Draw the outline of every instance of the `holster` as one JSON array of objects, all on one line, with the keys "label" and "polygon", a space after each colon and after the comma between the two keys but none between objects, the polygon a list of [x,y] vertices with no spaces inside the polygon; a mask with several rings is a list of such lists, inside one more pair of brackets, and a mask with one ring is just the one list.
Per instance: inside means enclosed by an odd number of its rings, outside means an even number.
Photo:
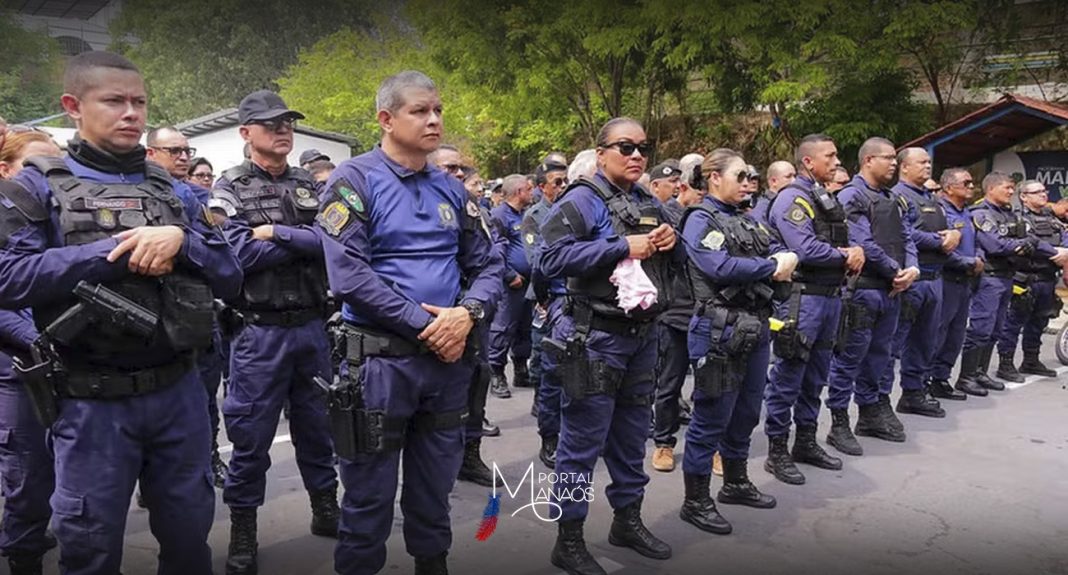
[{"label": "holster", "polygon": [[737,375],[736,375],[738,363],[725,353],[713,351],[696,362],[694,367],[694,384],[696,389],[713,398],[717,398],[725,393],[733,391],[738,387]]},{"label": "holster", "polygon": [[58,409],[56,391],[55,378],[62,374],[62,367],[56,360],[41,352],[34,343],[32,366],[27,364],[19,355],[13,356],[13,367],[28,394],[32,406],[37,419],[46,429],[50,428],[58,416]]},{"label": "holster", "polygon": [[1034,309],[1035,298],[1033,290],[1029,289],[1025,286],[1013,283],[1013,295],[1011,299],[1010,306],[1014,312],[1023,315],[1029,315]]},{"label": "holster", "polygon": [[799,329],[799,319],[801,300],[803,289],[801,285],[791,287],[791,293],[788,300],[788,314],[783,323],[783,327],[773,334],[773,350],[775,355],[782,359],[798,359],[802,361],[808,361],[813,342]]},{"label": "holster", "polygon": [[850,336],[854,330],[859,329],[870,328],[873,324],[873,320],[868,312],[867,308],[852,301],[852,293],[848,293],[843,302],[838,331],[834,347],[835,353],[842,353],[848,343]]},{"label": "holster", "polygon": [[564,391],[571,400],[581,400],[587,396],[587,389],[591,376],[591,367],[584,339],[576,335],[563,342],[552,338],[546,337],[542,339],[542,350],[553,359],[557,366],[557,373]]},{"label": "holster", "polygon": [[1062,299],[1055,292],[1051,302],[1051,306],[1048,311],[1048,316],[1050,319],[1054,319],[1060,316],[1062,312],[1064,304]]}]

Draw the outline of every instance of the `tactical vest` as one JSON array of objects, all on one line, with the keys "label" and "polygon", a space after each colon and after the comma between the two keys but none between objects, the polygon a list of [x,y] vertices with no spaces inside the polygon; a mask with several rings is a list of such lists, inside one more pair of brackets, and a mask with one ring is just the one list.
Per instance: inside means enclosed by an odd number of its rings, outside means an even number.
[{"label": "tactical vest", "polygon": [[[1062,235],[1063,225],[1049,207],[1043,207],[1039,214],[1028,209],[1024,209],[1024,218],[1029,225],[1031,235],[1035,236],[1038,240],[1046,242],[1055,247],[1062,247]],[[1044,256],[1031,257],[1024,267],[1025,271],[1054,273],[1061,268]]]},{"label": "tactical vest", "polygon": [[[598,315],[646,321],[653,319],[671,303],[668,288],[670,280],[668,259],[659,252],[641,262],[642,268],[658,291],[658,302],[645,310],[639,307],[627,312],[620,308],[618,302],[618,290],[609,280],[613,270],[607,269],[590,277],[568,277],[568,293],[577,296],[586,296],[594,313]],[[613,229],[618,236],[623,236],[649,233],[663,223],[658,205],[651,201],[638,204],[632,200],[629,193],[615,194],[593,179],[581,178],[567,187],[565,193],[578,186],[590,187],[605,204],[610,216]]]},{"label": "tactical vest", "polygon": [[[986,219],[994,223],[998,227],[992,232],[1001,237],[1011,239],[1022,239],[1027,237],[1026,225],[1022,217],[1014,211],[1006,211],[994,208],[986,202],[982,202],[972,208],[973,219],[976,213],[982,212],[986,213]],[[984,270],[989,274],[1009,274],[1027,265],[1028,258],[1012,255],[996,255],[987,253]]]},{"label": "tactical vest", "polygon": [[[723,247],[731,257],[768,257],[770,250],[770,234],[765,228],[750,218],[740,215],[731,216],[709,208],[702,203],[688,207],[679,225],[680,230],[684,229],[686,222],[697,210],[710,215],[710,222],[699,236],[703,238],[715,231],[723,235]],[[770,279],[746,284],[717,284],[694,264],[692,258],[687,258],[687,274],[694,298],[696,302],[721,307],[740,308],[752,312],[756,312],[770,304],[772,291]]]},{"label": "tactical vest", "polygon": [[[780,190],[776,197],[777,201],[787,189],[797,189],[805,194],[803,199],[812,210],[810,214],[817,238],[835,248],[842,248],[848,246],[848,227],[844,208],[834,195],[821,186],[816,186],[811,190],[807,190],[794,182]],[[794,282],[809,283],[826,286],[841,286],[845,280],[845,269],[816,266],[802,262],[798,266],[793,277]]]},{"label": "tactical vest", "polygon": [[[38,168],[46,177],[59,213],[59,228],[65,247],[88,244],[140,226],[189,226],[182,201],[174,193],[170,175],[158,165],[147,163],[145,180],[141,183],[99,183],[77,178],[61,158],[33,157],[26,163]],[[205,280],[177,271],[159,278],[132,274],[121,280],[104,285],[155,313],[160,319],[155,336],[148,340],[102,322],[80,335],[71,346],[79,356],[99,365],[111,365],[115,357],[121,355],[127,359],[172,357],[175,353],[205,348],[211,344],[213,315],[211,290]],[[77,301],[72,298],[33,309],[36,323],[41,331]]]},{"label": "tactical vest", "polygon": [[[932,194],[921,194],[907,187],[908,200],[915,204],[917,211],[917,218],[915,226],[921,231],[935,233],[949,229],[945,212],[942,206]],[[950,257],[940,249],[926,250],[918,248],[918,261],[921,266],[942,266]]]},{"label": "tactical vest", "polygon": [[[868,202],[868,211],[867,216],[870,224],[872,238],[881,249],[903,269],[906,262],[905,242],[903,235],[902,205],[895,194],[883,194],[872,191],[866,188],[857,189]],[[867,262],[861,272],[862,276],[882,280],[886,279],[873,271]]]},{"label": "tactical vest", "polygon": [[[299,168],[289,168],[296,176],[296,186],[273,182],[255,173],[251,162],[247,161],[222,173],[232,186],[235,196],[226,199],[234,204],[238,215],[254,228],[262,225],[275,224],[294,226],[313,224],[319,209],[319,201],[315,191],[315,185],[309,173]],[[237,303],[237,308],[254,311],[281,311],[318,308],[325,305],[327,285],[325,266],[322,256],[276,267],[246,275],[242,291],[242,301]]]}]

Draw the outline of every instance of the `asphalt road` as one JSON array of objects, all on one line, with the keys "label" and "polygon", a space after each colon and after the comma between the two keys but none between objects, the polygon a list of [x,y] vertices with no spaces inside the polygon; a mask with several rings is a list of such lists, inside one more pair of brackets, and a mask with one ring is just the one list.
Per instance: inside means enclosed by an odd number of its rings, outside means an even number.
[{"label": "asphalt road", "polygon": [[[586,538],[591,551],[610,573],[716,573],[929,574],[1068,573],[1068,368],[1060,368],[1058,379],[1029,378],[1025,384],[989,397],[948,403],[945,420],[902,415],[909,440],[901,445],[863,437],[864,457],[845,457],[845,469],[836,473],[803,466],[808,484],[794,487],[779,482],[762,470],[768,444],[760,427],[755,434],[749,475],[760,488],[778,498],[778,508],[768,511],[720,505],[721,512],[734,524],[734,534],[723,537],[703,533],[677,518],[682,496],[682,472],[660,473],[645,465],[651,475],[643,515],[651,530],[673,546],[675,556],[667,561],[655,561],[607,544],[607,533],[612,514],[602,491],[610,480],[602,464],[594,475],[595,497],[586,526]],[[481,543],[475,536],[489,490],[459,482],[451,496],[454,540],[449,563],[452,574],[546,575],[560,573],[547,562],[556,532],[555,525],[539,520],[529,507],[511,515],[529,500],[529,483],[514,501],[504,494],[499,524],[492,537]],[[308,501],[298,474],[284,421],[271,454],[274,463],[268,475],[268,503],[260,512],[260,574],[332,574],[333,540],[310,535]],[[484,440],[486,462],[497,462],[514,489],[532,461],[536,473],[546,471],[537,461],[538,437],[529,410],[533,390],[520,389],[508,400],[490,398],[489,414],[503,429],[503,437]],[[148,512],[130,505],[123,570],[126,575],[155,574],[157,546],[148,529]],[[219,493],[211,540],[217,573],[223,574],[230,522]],[[398,508],[384,574],[411,573],[412,559],[405,553]],[[46,573],[56,573],[56,551],[46,557]],[[821,442],[830,420],[825,411],[821,426]],[[1059,366],[1049,350],[1043,360]],[[676,459],[681,463],[681,440]]]}]

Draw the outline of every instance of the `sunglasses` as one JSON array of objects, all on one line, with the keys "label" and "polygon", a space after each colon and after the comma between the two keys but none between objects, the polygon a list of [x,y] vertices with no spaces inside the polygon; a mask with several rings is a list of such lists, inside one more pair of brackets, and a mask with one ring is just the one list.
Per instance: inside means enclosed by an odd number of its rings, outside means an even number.
[{"label": "sunglasses", "polygon": [[451,174],[458,173],[464,171],[464,166],[460,164],[442,164],[442,169]]},{"label": "sunglasses", "polygon": [[196,148],[188,147],[157,147],[153,146],[152,149],[163,151],[174,157],[180,157],[183,153],[190,157],[196,156]]},{"label": "sunglasses", "polygon": [[266,120],[254,120],[249,122],[250,124],[254,124],[262,126],[272,132],[278,132],[282,130],[282,128],[291,129],[295,127],[296,123],[296,119],[292,117],[287,116],[285,117],[277,118]]},{"label": "sunglasses", "polygon": [[607,148],[615,148],[624,156],[631,156],[636,150],[643,158],[647,158],[653,151],[653,144],[649,142],[644,142],[636,144],[629,141],[620,141],[608,144],[602,147]]},{"label": "sunglasses", "polygon": [[558,188],[566,186],[569,182],[567,178],[563,177],[559,177],[552,180],[553,185]]},{"label": "sunglasses", "polygon": [[[736,180],[738,184],[746,183],[747,179],[749,181],[758,181],[760,177],[752,175],[752,174],[746,170],[742,170],[736,174]],[[723,172],[719,172],[722,176],[727,177]]]}]

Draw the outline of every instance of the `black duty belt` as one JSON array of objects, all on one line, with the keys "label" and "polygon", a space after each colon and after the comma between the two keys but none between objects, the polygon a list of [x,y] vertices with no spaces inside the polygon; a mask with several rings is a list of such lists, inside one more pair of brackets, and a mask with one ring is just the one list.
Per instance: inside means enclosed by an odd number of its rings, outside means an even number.
[{"label": "black duty belt", "polygon": [[801,293],[805,295],[812,295],[828,297],[838,297],[841,293],[841,286],[822,285],[817,283],[801,282],[800,281]]},{"label": "black duty belt", "polygon": [[643,338],[654,324],[653,319],[640,321],[631,319],[610,317],[596,314],[593,314],[590,320],[590,328],[617,335],[639,338]]},{"label": "black duty belt", "polygon": [[57,392],[62,397],[82,399],[120,399],[129,397],[146,395],[169,387],[176,383],[195,366],[192,357],[188,355],[175,362],[161,366],[134,371],[101,370],[97,371],[83,371],[79,369],[73,369],[67,372],[57,386]]},{"label": "black duty belt", "polygon": [[963,284],[971,282],[974,276],[971,276],[966,273],[947,270],[945,270],[942,276],[944,280],[952,283]]},{"label": "black duty belt", "polygon": [[889,291],[893,289],[893,282],[886,279],[862,275],[857,278],[855,289],[876,289],[885,291]]},{"label": "black duty belt", "polygon": [[261,311],[243,310],[241,313],[247,323],[257,325],[264,325],[286,327],[294,327],[301,326],[308,323],[313,320],[323,318],[323,310],[319,308],[303,308],[303,309],[276,311]]},{"label": "black duty belt", "polygon": [[432,353],[423,343],[415,343],[396,335],[346,323],[341,327],[344,330],[347,358],[360,358],[372,356],[387,357],[398,357],[424,355]]},{"label": "black duty belt", "polygon": [[918,281],[931,281],[939,279],[942,275],[942,271],[925,271],[921,270]]},{"label": "black duty belt", "polygon": [[991,269],[984,270],[984,274],[988,276],[998,278],[1012,278],[1015,274],[1015,270],[1012,268],[1004,268],[1000,269],[989,270]]}]

